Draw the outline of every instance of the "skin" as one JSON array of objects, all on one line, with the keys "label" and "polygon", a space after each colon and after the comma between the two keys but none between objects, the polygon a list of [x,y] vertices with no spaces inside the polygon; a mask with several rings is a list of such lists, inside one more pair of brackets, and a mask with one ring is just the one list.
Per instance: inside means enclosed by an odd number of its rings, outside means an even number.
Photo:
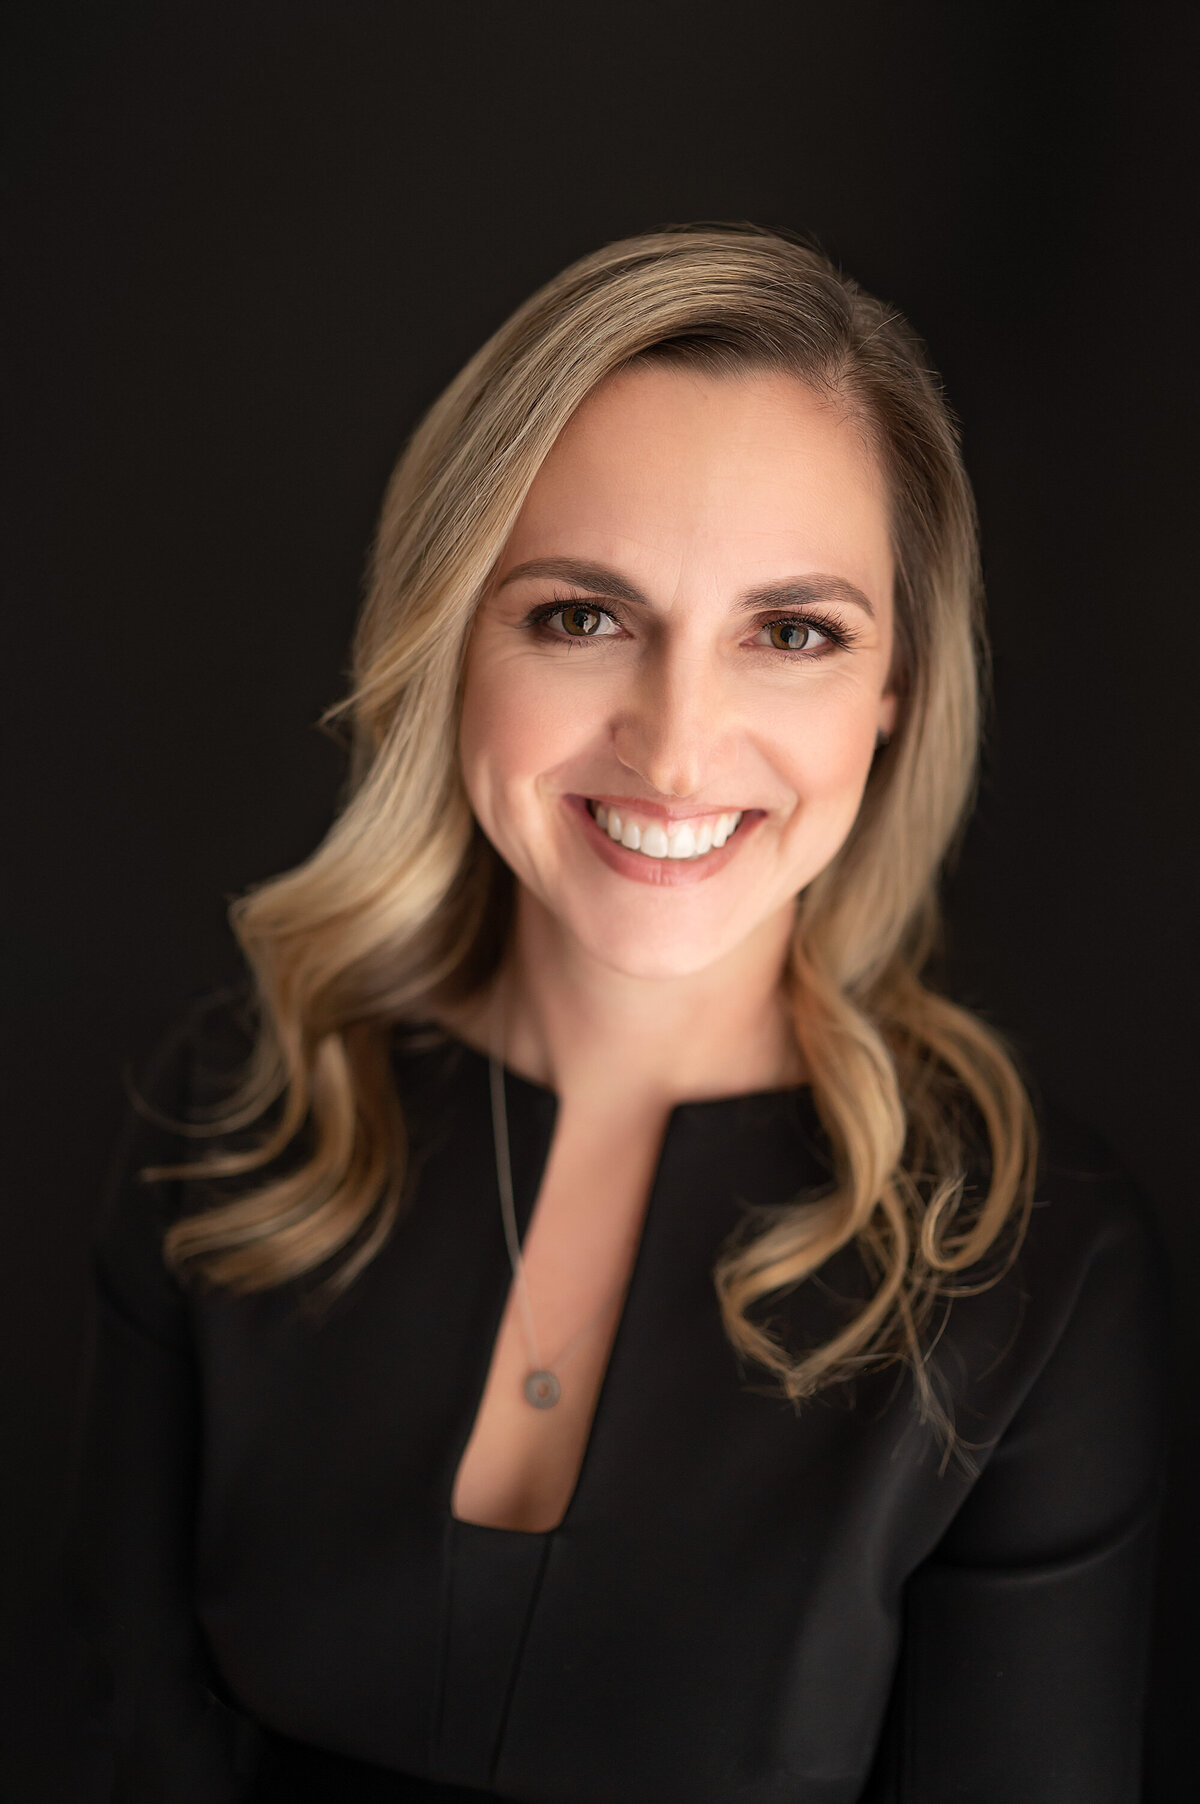
[{"label": "skin", "polygon": [[[883,482],[854,421],[790,377],[711,378],[645,366],[610,378],[575,414],[537,476],[476,616],[465,669],[460,754],[466,790],[480,825],[518,878],[514,933],[498,985],[504,1000],[503,1059],[513,1069],[556,1090],[559,1102],[554,1135],[522,1255],[541,1357],[551,1364],[573,1344],[559,1405],[532,1411],[520,1393],[532,1357],[513,1285],[451,1499],[454,1515],[490,1526],[543,1532],[560,1522],[574,1493],[672,1107],[676,1102],[787,1086],[804,1079],[780,984],[797,894],[834,858],[855,820],[879,733],[892,731],[892,565]],[[634,798],[657,818],[745,810],[746,820],[712,864],[653,863],[632,852],[612,855],[580,798]],[[738,597],[753,587],[818,576],[853,586],[870,608],[848,599],[738,611]],[[599,564],[638,589],[644,603],[616,601],[583,582],[517,570],[532,559]],[[811,613],[854,633],[846,648],[816,635],[799,655],[773,645],[770,622]],[[489,1049],[491,996],[443,1018],[463,1039]],[[587,606],[574,620],[601,630],[570,638],[563,613],[539,629],[528,625],[530,610],[556,599]]]}]

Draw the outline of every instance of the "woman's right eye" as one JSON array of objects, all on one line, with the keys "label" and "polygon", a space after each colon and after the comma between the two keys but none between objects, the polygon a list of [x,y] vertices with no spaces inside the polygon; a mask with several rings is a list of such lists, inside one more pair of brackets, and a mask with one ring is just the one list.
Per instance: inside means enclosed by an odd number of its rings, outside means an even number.
[{"label": "woman's right eye", "polygon": [[[593,604],[576,601],[558,601],[535,611],[534,622],[548,628],[554,637],[578,639],[609,636],[620,631],[619,624],[607,611]],[[561,628],[550,628],[550,621],[561,620]]]},{"label": "woman's right eye", "polygon": [[598,609],[588,607],[582,604],[573,604],[561,610],[563,629],[571,636],[594,636],[599,632],[603,617]]}]

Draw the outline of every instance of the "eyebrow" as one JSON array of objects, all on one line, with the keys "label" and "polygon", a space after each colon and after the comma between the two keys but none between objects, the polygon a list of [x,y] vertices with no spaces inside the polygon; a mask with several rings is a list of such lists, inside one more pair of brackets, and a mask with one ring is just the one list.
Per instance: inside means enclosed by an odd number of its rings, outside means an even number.
[{"label": "eyebrow", "polygon": [[[845,579],[834,575],[816,574],[785,579],[743,591],[737,598],[738,611],[753,612],[768,608],[841,601],[859,607],[871,618],[875,618],[875,608],[864,593]],[[636,605],[650,606],[649,598],[624,576],[606,565],[564,557],[529,560],[514,567],[497,585],[498,589],[522,579],[541,577],[565,579],[598,595]]]}]

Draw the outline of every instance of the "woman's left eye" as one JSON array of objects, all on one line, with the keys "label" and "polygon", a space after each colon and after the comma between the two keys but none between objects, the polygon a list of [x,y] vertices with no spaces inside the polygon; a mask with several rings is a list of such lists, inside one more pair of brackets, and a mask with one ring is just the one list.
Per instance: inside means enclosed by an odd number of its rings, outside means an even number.
[{"label": "woman's left eye", "polygon": [[760,631],[769,635],[768,643],[777,650],[797,652],[813,651],[819,649],[821,645],[834,642],[832,633],[817,626],[812,621],[791,617],[765,623]]}]

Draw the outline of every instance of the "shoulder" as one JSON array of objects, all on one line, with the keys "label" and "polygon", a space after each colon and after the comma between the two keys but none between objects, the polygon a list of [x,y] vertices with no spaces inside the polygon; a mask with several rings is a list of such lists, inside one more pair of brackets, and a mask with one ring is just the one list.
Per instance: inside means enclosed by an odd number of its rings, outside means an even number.
[{"label": "shoulder", "polygon": [[235,977],[207,986],[185,997],[143,1055],[125,1066],[125,1088],[135,1114],[143,1102],[160,1111],[188,1110],[218,1100],[241,1073],[253,1049],[259,1029],[251,979]]},{"label": "shoulder", "polygon": [[1039,1153],[1034,1197],[1024,1233],[998,1278],[991,1260],[961,1275],[967,1284],[981,1278],[979,1290],[955,1297],[937,1358],[961,1409],[959,1420],[972,1440],[981,1428],[985,1445],[1004,1432],[1008,1449],[1058,1435],[1075,1445],[1082,1469],[1100,1446],[1117,1462],[1122,1449],[1145,1469],[1158,1457],[1171,1361],[1171,1282],[1165,1243],[1151,1204],[1108,1141],[1057,1101],[1038,1100]]},{"label": "shoulder", "polygon": [[156,1176],[157,1168],[191,1164],[219,1142],[204,1126],[231,1095],[253,1049],[257,1033],[249,978],[211,985],[186,997],[146,1052],[127,1058],[122,1067],[125,1106],[110,1151],[90,1238],[92,1269],[109,1300],[162,1336],[176,1329],[176,1286],[163,1265],[163,1234],[180,1215],[202,1201],[199,1184],[168,1175]]},{"label": "shoulder", "polygon": [[992,1287],[954,1302],[940,1358],[957,1393],[956,1424],[982,1460],[983,1476],[969,1507],[961,1512],[945,1549],[961,1560],[990,1562],[1025,1556],[1051,1560],[1098,1543],[1154,1505],[1164,1468],[1171,1381],[1171,1287],[1166,1249],[1151,1204],[1106,1139],[1060,1105],[1039,1102],[1040,1151],[1036,1189],[1027,1229],[1011,1266]]},{"label": "shoulder", "polygon": [[1054,1280],[1063,1291],[1062,1304],[1068,1307],[1086,1287],[1093,1296],[1106,1294],[1114,1300],[1139,1298],[1142,1308],[1169,1311],[1171,1285],[1166,1246],[1153,1205],[1107,1139],[1052,1097],[1043,1097],[1038,1104],[1039,1154],[1033,1205],[1020,1261],[1028,1279],[1046,1287]]},{"label": "shoulder", "polygon": [[[1110,1141],[1055,1092],[1035,1079],[1030,1087],[1036,1136],[1036,1165],[1031,1206],[1025,1221],[1016,1202],[989,1251],[963,1276],[981,1286],[1012,1267],[1015,1284],[1031,1292],[1033,1300],[1066,1309],[1086,1276],[1098,1266],[1110,1267],[1126,1256],[1141,1279],[1162,1292],[1168,1284],[1167,1253],[1154,1206]],[[992,1189],[993,1162],[983,1110],[974,1098],[955,1085],[945,1105],[960,1137],[965,1177],[961,1222],[973,1220]]]}]

